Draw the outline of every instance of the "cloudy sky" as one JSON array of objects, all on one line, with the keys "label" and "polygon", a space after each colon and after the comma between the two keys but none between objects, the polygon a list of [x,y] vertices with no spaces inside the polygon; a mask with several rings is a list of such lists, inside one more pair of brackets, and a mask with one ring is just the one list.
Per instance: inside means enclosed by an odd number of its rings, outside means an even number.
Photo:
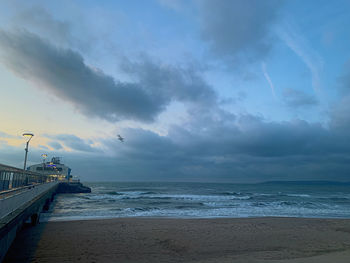
[{"label": "cloudy sky", "polygon": [[[242,182],[255,182],[273,180],[331,180],[350,181],[350,2],[321,0],[190,0],[36,1],[3,0],[0,9],[0,87],[1,91],[0,128],[0,163],[23,167],[25,141],[20,134],[27,131],[35,134],[30,144],[29,164],[40,163],[43,152],[51,156],[60,156],[82,180]],[[125,138],[124,144],[117,140],[118,133]]]}]

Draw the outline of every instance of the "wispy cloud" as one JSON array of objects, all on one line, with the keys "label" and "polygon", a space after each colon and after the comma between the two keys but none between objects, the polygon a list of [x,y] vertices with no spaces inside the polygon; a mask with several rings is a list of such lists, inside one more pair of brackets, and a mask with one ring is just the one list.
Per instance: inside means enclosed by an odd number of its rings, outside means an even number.
[{"label": "wispy cloud", "polygon": [[301,59],[310,71],[312,79],[312,87],[317,94],[321,86],[321,82],[320,77],[323,67],[324,62],[322,58],[311,46],[308,41],[299,31],[297,25],[290,22],[285,22],[281,28],[280,26],[277,30],[279,36],[294,53],[301,58]]},{"label": "wispy cloud", "polygon": [[4,138],[17,138],[17,136],[12,135],[2,131],[0,131],[0,139],[1,137]]},{"label": "wispy cloud", "polygon": [[266,67],[266,65],[263,61],[261,65],[264,76],[268,83],[271,89],[272,94],[275,99],[277,99],[276,93],[275,92],[275,88],[273,83],[268,73]]}]

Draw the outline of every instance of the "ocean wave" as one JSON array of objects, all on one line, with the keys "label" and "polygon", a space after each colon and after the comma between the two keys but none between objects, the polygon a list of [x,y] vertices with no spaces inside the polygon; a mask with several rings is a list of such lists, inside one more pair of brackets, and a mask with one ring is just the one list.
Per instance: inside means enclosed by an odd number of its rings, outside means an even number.
[{"label": "ocean wave", "polygon": [[204,204],[202,203],[196,203],[196,205],[178,205],[174,207],[177,209],[189,209],[198,208],[198,206],[204,206]]},{"label": "ocean wave", "polygon": [[257,207],[268,206],[268,203],[258,202],[254,202],[253,204],[252,202],[252,206],[253,206]]},{"label": "ocean wave", "polygon": [[106,194],[111,195],[124,195],[124,194],[119,192],[113,191],[109,192],[106,192]]},{"label": "ocean wave", "polygon": [[160,195],[154,196],[152,197],[158,198],[162,198],[167,197],[176,200],[181,200],[198,201],[196,200],[205,201],[227,201],[236,199],[243,200],[249,199],[252,197],[248,196],[242,196],[222,195],[196,195],[182,194],[179,194],[175,195]]},{"label": "ocean wave", "polygon": [[102,194],[92,194],[88,196],[85,199],[89,200],[98,201],[112,199],[122,199],[122,195],[118,195]]},{"label": "ocean wave", "polygon": [[158,194],[157,192],[151,191],[119,191],[120,194],[128,196],[136,196],[151,195]]},{"label": "ocean wave", "polygon": [[349,202],[350,198],[344,197],[327,197],[329,198],[324,198],[322,199],[327,199],[333,201],[344,201]]},{"label": "ocean wave", "polygon": [[233,192],[223,192],[219,193],[216,195],[221,195],[236,196],[250,196],[254,195],[253,193],[249,193]]},{"label": "ocean wave", "polygon": [[118,209],[106,209],[86,211],[63,210],[53,216],[53,220],[60,220],[63,218],[73,219],[75,217],[92,218],[103,217],[107,218],[120,217],[171,217],[194,218],[228,217],[255,217],[257,216],[262,217],[267,216],[296,217],[346,217],[350,216],[343,212],[326,209],[313,209],[293,206],[286,209],[281,206],[270,206],[268,205],[254,206],[246,204],[239,207],[232,208],[230,207],[220,207],[211,209],[204,206],[200,209],[197,207],[191,207],[184,205],[176,205],[178,206],[163,209],[159,207],[139,207]]},{"label": "ocean wave", "polygon": [[129,192],[147,192],[152,191],[157,192],[159,190],[163,190],[167,188],[161,187],[146,187],[144,188],[122,188],[122,191]]},{"label": "ocean wave", "polygon": [[160,197],[156,197],[146,196],[148,197],[140,196],[127,196],[120,198],[124,200],[130,199],[137,200],[143,199],[145,200],[150,199],[154,199],[167,200],[174,199],[171,197],[164,197],[158,196]]},{"label": "ocean wave", "polygon": [[105,185],[101,188],[97,183],[90,194],[82,194],[58,195],[56,204],[51,213],[53,218],[78,218],[82,219],[91,218],[136,217],[140,216],[163,217],[189,217],[193,218],[222,217],[241,217],[274,216],[317,217],[345,217],[350,218],[350,193],[342,189],[331,191],[320,189],[297,189],[293,192],[289,186],[284,189],[282,185],[277,188],[250,185],[240,186],[233,186],[213,185],[204,188],[202,184],[159,184],[160,187],[152,187],[137,185],[127,184],[128,187],[118,184]]},{"label": "ocean wave", "polygon": [[149,202],[148,205],[155,205],[153,206],[162,205],[166,205],[171,204],[174,202],[166,201],[157,201],[153,202]]}]

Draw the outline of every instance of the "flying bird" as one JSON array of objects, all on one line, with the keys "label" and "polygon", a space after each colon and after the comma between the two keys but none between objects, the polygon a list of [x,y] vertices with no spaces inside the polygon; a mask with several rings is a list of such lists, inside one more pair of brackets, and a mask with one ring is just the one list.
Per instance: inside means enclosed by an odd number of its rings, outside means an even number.
[{"label": "flying bird", "polygon": [[124,142],[124,138],[122,137],[120,137],[122,136],[118,134],[117,137],[118,135],[118,140],[121,140],[119,141]]}]

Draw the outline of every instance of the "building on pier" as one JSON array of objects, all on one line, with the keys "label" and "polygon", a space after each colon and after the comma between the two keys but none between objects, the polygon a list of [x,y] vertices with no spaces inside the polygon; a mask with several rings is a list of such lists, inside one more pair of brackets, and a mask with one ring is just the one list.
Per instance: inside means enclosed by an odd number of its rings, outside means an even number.
[{"label": "building on pier", "polygon": [[71,176],[71,168],[62,163],[61,162],[60,157],[53,157],[50,162],[45,162],[38,164],[32,165],[27,168],[30,171],[35,172],[53,177],[60,181],[66,180],[70,180]]}]

